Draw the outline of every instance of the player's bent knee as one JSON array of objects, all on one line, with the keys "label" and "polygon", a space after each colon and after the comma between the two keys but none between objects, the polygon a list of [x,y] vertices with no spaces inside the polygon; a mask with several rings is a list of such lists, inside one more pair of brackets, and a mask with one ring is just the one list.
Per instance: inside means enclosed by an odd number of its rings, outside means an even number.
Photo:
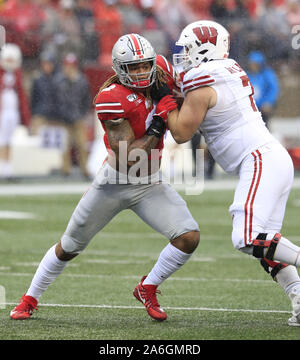
[{"label": "player's bent knee", "polygon": [[259,233],[256,238],[252,240],[252,243],[246,246],[241,247],[237,247],[239,250],[247,254],[252,255],[257,258],[260,259],[264,258],[271,261],[274,259],[274,255],[278,244],[281,238],[282,237],[280,233],[276,233],[275,235],[264,233]]},{"label": "player's bent knee", "polygon": [[182,251],[186,253],[190,253],[194,252],[198,245],[200,241],[200,232],[198,231],[192,231],[183,234],[173,240],[171,240],[171,244],[176,247]]},{"label": "player's bent knee", "polygon": [[59,260],[64,261],[68,261],[72,259],[79,254],[77,253],[69,253],[65,251],[62,247],[61,242],[59,242],[56,246],[55,250],[56,256],[57,256]]},{"label": "player's bent knee", "polygon": [[235,249],[240,250],[245,246],[244,236],[243,235],[239,229],[233,229],[232,234],[232,242]]}]

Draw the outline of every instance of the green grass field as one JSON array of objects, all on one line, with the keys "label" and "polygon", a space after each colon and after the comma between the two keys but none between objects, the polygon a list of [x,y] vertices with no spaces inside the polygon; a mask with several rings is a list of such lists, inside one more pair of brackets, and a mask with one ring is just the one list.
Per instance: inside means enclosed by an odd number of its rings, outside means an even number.
[{"label": "green grass field", "polygon": [[[9,312],[28,288],[36,268],[47,249],[59,240],[81,195],[5,196],[0,197],[0,210],[33,213],[33,219],[0,219],[1,248],[0,253],[0,283],[6,290],[6,307],[0,310],[0,339],[50,339],[139,340],[227,340],[246,339],[299,340],[300,328],[291,328],[286,323],[291,314],[291,303],[282,290],[261,267],[257,260],[233,249],[231,241],[231,220],[228,210],[234,191],[206,191],[199,196],[184,196],[194,217],[198,221],[201,231],[201,242],[191,260],[175,274],[160,286],[162,296],[158,296],[159,302],[168,314],[168,320],[162,323],[156,322],[148,316],[144,307],[133,297],[132,292],[141,277],[151,269],[167,240],[155,232],[132,212],[128,210],[121,213],[100,233],[96,236],[83,253],[72,261],[60,276],[42,296],[39,309],[28,321],[14,321],[9,318]],[[299,208],[300,190],[294,189],[291,194],[282,233],[300,246]]]}]

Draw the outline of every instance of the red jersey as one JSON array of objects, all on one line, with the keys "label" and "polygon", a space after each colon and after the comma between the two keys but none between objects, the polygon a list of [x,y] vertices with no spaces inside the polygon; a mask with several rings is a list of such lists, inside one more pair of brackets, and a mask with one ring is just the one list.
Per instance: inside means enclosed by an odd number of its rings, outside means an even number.
[{"label": "red jersey", "polygon": [[[151,101],[145,98],[143,94],[132,89],[119,84],[112,84],[112,85],[102,90],[98,95],[96,99],[96,112],[105,132],[104,137],[104,141],[108,152],[110,149],[106,132],[105,121],[115,119],[124,118],[129,121],[135,135],[135,138],[138,139],[144,136],[147,129],[151,125],[153,114],[155,113],[156,105]],[[176,73],[173,67],[167,59],[161,55],[157,55],[157,63],[162,69],[166,71],[169,76],[168,85],[171,91],[176,87]],[[163,150],[163,136],[157,144],[156,149]]]}]

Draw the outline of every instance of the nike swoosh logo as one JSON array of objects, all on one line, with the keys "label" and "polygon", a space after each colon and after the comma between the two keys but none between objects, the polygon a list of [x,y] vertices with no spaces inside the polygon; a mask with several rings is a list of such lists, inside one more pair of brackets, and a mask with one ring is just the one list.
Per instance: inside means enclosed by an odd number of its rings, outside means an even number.
[{"label": "nike swoosh logo", "polygon": [[140,293],[139,289],[138,288],[138,293],[140,298],[143,303],[144,305],[145,303],[145,299],[143,299]]}]

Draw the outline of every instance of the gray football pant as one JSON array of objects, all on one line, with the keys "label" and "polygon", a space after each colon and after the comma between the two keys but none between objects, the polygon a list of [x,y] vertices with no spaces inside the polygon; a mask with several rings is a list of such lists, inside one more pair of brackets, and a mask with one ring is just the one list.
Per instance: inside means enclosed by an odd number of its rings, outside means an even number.
[{"label": "gray football pant", "polygon": [[171,240],[187,232],[195,231],[199,231],[199,227],[187,207],[186,203],[176,191],[168,184],[160,182],[153,184],[106,184],[100,185],[95,181],[81,199],[72,215],[66,230],[61,240],[61,245],[65,252],[72,253],[79,253],[86,247],[91,239],[120,212],[126,209],[130,209],[136,213],[141,219],[155,230]]}]

